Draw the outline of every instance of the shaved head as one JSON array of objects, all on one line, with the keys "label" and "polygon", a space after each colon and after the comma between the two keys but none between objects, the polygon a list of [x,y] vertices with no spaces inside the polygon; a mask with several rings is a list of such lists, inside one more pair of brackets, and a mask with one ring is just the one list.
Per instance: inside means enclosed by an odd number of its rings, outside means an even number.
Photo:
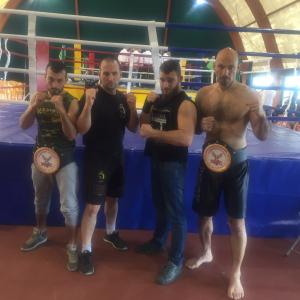
[{"label": "shaved head", "polygon": [[236,62],[237,65],[239,60],[239,56],[237,52],[237,51],[229,47],[221,49],[217,54],[216,59],[216,60],[231,59],[231,60]]},{"label": "shaved head", "polygon": [[236,74],[238,68],[239,56],[237,52],[233,49],[228,47],[220,50],[217,55],[214,68],[216,76],[217,81],[221,88],[224,89],[229,88],[235,80]]}]

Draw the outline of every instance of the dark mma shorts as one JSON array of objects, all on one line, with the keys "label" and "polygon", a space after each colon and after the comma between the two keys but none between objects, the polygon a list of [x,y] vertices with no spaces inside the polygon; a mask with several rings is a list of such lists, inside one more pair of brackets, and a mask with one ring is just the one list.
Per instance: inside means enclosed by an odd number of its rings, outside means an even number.
[{"label": "dark mma shorts", "polygon": [[104,155],[98,152],[86,151],[85,154],[85,169],[84,176],[86,192],[85,197],[86,202],[90,204],[101,205],[105,202],[105,196],[116,198],[120,198],[123,194],[124,186],[124,172],[123,161],[122,157],[118,157],[114,156]]},{"label": "dark mma shorts", "polygon": [[245,217],[249,178],[248,167],[248,161],[244,159],[244,161],[232,164],[229,169],[222,173],[216,173],[209,170],[203,161],[201,161],[197,179],[195,195],[193,203],[193,210],[197,212],[200,216],[209,217],[215,215],[219,208],[219,205],[222,192],[224,196],[225,206],[227,213],[231,218],[238,219]]}]

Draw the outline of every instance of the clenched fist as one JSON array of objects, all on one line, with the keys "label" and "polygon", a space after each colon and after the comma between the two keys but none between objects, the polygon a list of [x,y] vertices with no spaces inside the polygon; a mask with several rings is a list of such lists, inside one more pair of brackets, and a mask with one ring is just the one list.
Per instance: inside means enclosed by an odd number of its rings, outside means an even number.
[{"label": "clenched fist", "polygon": [[205,132],[210,132],[215,128],[216,122],[215,118],[211,116],[210,117],[206,117],[202,118],[201,123],[201,129]]},{"label": "clenched fist", "polygon": [[66,113],[65,108],[63,104],[63,96],[61,95],[55,95],[51,97],[51,102],[54,103],[55,107],[58,112],[64,114],[62,113]]},{"label": "clenched fist", "polygon": [[142,124],[140,128],[140,135],[145,138],[150,138],[152,135],[154,130],[151,126],[150,124]]},{"label": "clenched fist", "polygon": [[131,110],[135,110],[136,108],[136,96],[132,93],[128,93],[126,96],[127,103],[130,109]]},{"label": "clenched fist", "polygon": [[154,103],[159,97],[159,95],[158,94],[154,92],[150,92],[147,97],[147,101],[151,103]]},{"label": "clenched fist", "polygon": [[90,89],[86,89],[85,94],[85,99],[86,103],[85,105],[89,106],[87,107],[92,107],[94,103],[94,101],[96,97],[97,89],[93,88],[88,88]]},{"label": "clenched fist", "polygon": [[44,92],[37,92],[37,94],[36,92],[32,98],[30,103],[31,107],[36,108],[40,106],[45,100],[47,98],[47,94]]}]

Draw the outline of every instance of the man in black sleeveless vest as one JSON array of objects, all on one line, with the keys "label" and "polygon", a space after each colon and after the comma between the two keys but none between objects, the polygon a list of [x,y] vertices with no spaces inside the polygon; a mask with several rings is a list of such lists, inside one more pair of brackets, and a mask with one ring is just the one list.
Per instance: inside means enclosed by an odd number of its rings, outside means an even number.
[{"label": "man in black sleeveless vest", "polygon": [[77,132],[75,126],[78,113],[78,101],[70,94],[64,90],[64,86],[67,80],[66,66],[61,62],[50,62],[46,68],[46,75],[47,91],[38,92],[33,96],[27,109],[22,115],[20,119],[20,126],[24,129],[31,127],[36,118],[38,126],[38,133],[34,150],[35,151],[43,147],[51,148],[57,153],[60,159],[60,165],[58,170],[52,174],[47,174],[43,173],[32,163],[32,177],[35,194],[35,209],[37,226],[33,230],[31,237],[27,240],[21,248],[22,251],[31,251],[47,241],[47,236],[46,221],[49,210],[51,197],[54,181],[56,180],[60,196],[61,210],[64,216],[66,225],[69,231],[70,236],[70,240],[67,246],[68,261],[67,266],[70,272],[77,270],[78,260],[76,240],[78,223],[79,209],[77,195],[77,186],[78,182],[77,171],[77,166],[74,160],[75,140]]},{"label": "man in black sleeveless vest", "polygon": [[122,197],[124,184],[123,155],[123,139],[126,126],[130,131],[135,131],[138,125],[138,121],[135,96],[132,94],[125,95],[117,90],[118,85],[120,78],[120,68],[119,63],[115,57],[111,56],[102,59],[100,66],[100,87],[87,89],[85,95],[82,100],[82,111],[77,122],[77,127],[80,133],[84,134],[83,139],[85,146],[85,173],[86,195],[85,194],[86,205],[81,226],[82,246],[80,258],[80,272],[86,275],[91,275],[95,272],[91,257],[92,253],[92,244],[91,240],[97,221],[97,216],[101,206],[104,206],[106,218],[106,234],[104,237],[104,241],[111,244],[115,248],[123,251],[128,249],[127,243],[120,238],[117,230],[116,232],[116,223],[118,208],[118,198]]},{"label": "man in black sleeveless vest", "polygon": [[141,117],[141,127],[140,132],[143,137],[147,138],[145,149],[145,154],[151,157],[152,198],[156,212],[156,225],[153,237],[150,241],[137,247],[137,252],[147,254],[155,254],[162,250],[167,238],[170,224],[172,228],[172,240],[167,263],[161,271],[156,279],[157,284],[165,285],[174,281],[182,272],[184,245],[185,243],[187,227],[184,206],[184,183],[188,151],[188,147],[192,143],[197,117],[195,105],[189,98],[184,91],[180,90],[181,74],[180,66],[177,60],[167,60],[160,67],[160,83],[162,94],[150,93],[147,98],[144,105]]}]

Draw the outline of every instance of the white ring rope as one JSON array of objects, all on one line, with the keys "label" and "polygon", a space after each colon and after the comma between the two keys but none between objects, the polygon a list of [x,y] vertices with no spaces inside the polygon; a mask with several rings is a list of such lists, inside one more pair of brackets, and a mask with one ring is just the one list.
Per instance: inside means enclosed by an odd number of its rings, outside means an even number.
[{"label": "white ring rope", "polygon": [[25,10],[7,9],[0,9],[0,13],[5,14],[12,14],[28,16],[32,16],[50,18],[56,19],[71,20],[75,20],[87,22],[102,23],[125,25],[138,26],[147,27],[151,22],[155,27],[162,28],[166,27],[164,22],[149,21],[131,20],[126,19],[108,18],[99,17],[83,16],[66,14],[54,13],[50,13],[34,11]]}]

